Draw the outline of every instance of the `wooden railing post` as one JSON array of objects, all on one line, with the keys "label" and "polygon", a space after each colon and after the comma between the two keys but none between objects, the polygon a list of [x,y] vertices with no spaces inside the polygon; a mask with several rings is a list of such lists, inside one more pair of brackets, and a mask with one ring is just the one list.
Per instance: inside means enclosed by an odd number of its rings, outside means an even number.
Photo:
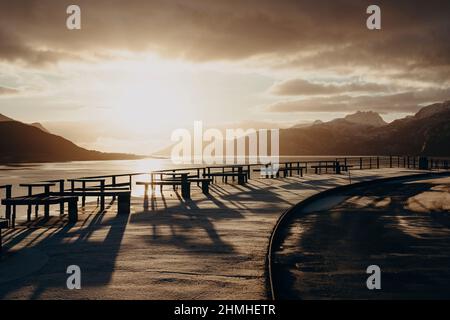
[{"label": "wooden railing post", "polygon": [[238,184],[240,185],[244,185],[245,183],[245,178],[243,173],[243,169],[240,165],[238,168]]},{"label": "wooden railing post", "polygon": [[363,160],[361,156],[359,160],[360,164],[360,170],[364,169],[363,168]]},{"label": "wooden railing post", "polygon": [[[116,187],[116,176],[112,176],[111,179],[113,189],[114,188]],[[116,200],[116,196],[113,196],[112,199],[114,201]]]},{"label": "wooden railing post", "polygon": [[392,155],[389,156],[389,162],[390,160],[389,164],[390,162],[390,168],[394,167],[393,166],[392,159]]},{"label": "wooden railing post", "polygon": [[[62,179],[60,180],[59,181],[59,192],[62,194],[64,191],[64,180]],[[63,215],[64,213],[64,202],[61,202],[60,205],[60,215]]]},{"label": "wooden railing post", "polygon": [[381,168],[380,167],[379,157],[377,156],[376,160],[377,164],[377,169]]},{"label": "wooden railing post", "polygon": [[104,179],[100,181],[100,188],[101,192],[100,201],[100,209],[102,213],[105,209],[105,198],[104,193],[105,185],[105,181]]},{"label": "wooden railing post", "polygon": [[[45,204],[44,207],[44,215],[46,219],[48,219],[50,215],[50,208],[49,204]],[[47,197],[50,193],[50,185],[45,185],[44,188],[44,192]]]},{"label": "wooden railing post", "polygon": [[[27,210],[27,221],[30,221],[31,219],[31,217],[32,205],[28,205]],[[32,186],[28,186],[28,196],[31,196],[32,194]],[[37,208],[38,208],[37,204],[36,207]]]},{"label": "wooden railing post", "polygon": [[183,199],[190,199],[190,184],[188,180],[188,174],[181,174],[181,187],[182,195]]},{"label": "wooden railing post", "polygon": [[[84,193],[86,190],[86,183],[84,180],[82,183],[82,189]],[[86,198],[83,194],[82,199],[82,204],[83,208],[85,206]]]},{"label": "wooden railing post", "polygon": [[[5,188],[6,189],[5,192],[6,199],[8,199],[12,197],[12,185],[6,185]],[[10,220],[11,216],[11,205],[6,205],[6,209],[5,214],[6,219]]]}]

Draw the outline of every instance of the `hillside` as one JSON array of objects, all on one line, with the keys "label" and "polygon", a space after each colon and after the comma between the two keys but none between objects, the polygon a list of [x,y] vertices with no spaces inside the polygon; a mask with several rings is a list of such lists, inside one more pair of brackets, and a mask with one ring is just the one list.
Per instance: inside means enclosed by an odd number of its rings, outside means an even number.
[{"label": "hillside", "polygon": [[[336,119],[332,121],[303,128],[293,128],[280,130],[280,155],[360,155],[383,154],[423,154],[437,156],[450,156],[450,101],[442,103],[434,104],[423,108],[412,117],[408,117],[383,125],[380,121],[378,126],[373,123],[368,124],[363,121],[348,121],[347,117],[343,119]],[[378,117],[371,115],[372,120]]]},{"label": "hillside", "polygon": [[0,121],[0,136],[2,137],[0,141],[0,163],[29,162],[51,162],[64,161],[87,160],[102,160],[135,159],[140,157],[135,155],[115,153],[104,153],[96,151],[87,150],[76,145],[68,140],[56,135],[51,134],[37,127],[16,121]]},{"label": "hillside", "polygon": [[[353,113],[344,117],[325,122],[319,120],[309,123],[301,123],[287,129],[280,129],[280,155],[286,156],[317,155],[386,155],[391,154],[395,155],[404,154],[415,155],[450,156],[450,101],[438,103],[424,107],[413,116],[409,116],[389,123],[385,122],[378,113],[371,111]],[[161,156],[170,157],[171,145],[155,154]]]}]

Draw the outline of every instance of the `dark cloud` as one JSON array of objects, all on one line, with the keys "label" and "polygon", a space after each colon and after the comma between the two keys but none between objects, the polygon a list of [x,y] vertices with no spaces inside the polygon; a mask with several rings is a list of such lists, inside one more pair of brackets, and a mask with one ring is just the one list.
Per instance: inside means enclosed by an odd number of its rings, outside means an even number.
[{"label": "dark cloud", "polygon": [[34,46],[30,43],[21,40],[18,36],[11,33],[7,34],[4,30],[0,30],[0,59],[11,62],[24,62],[31,65],[40,66],[48,65],[61,60],[78,60],[81,58],[73,53],[64,51],[59,49],[53,49],[43,46],[45,45],[38,46]]},{"label": "dark cloud", "polygon": [[[373,1],[347,0],[324,1],[290,0],[279,1],[259,0],[240,1],[235,0],[218,2],[186,0],[168,1],[129,0],[125,2],[116,0],[77,1],[82,10],[82,31],[70,31],[65,28],[65,9],[73,1],[33,0],[3,1],[0,5],[0,29],[8,32],[15,41],[13,45],[0,47],[0,57],[10,59],[15,50],[25,60],[28,54],[31,61],[43,59],[62,59],[63,55],[51,55],[52,52],[99,52],[118,49],[141,50],[156,50],[167,55],[179,56],[196,61],[223,59],[240,59],[257,55],[272,54],[281,55],[309,51],[313,53],[307,57],[298,59],[295,63],[316,66],[346,64],[357,65],[390,64],[399,62],[410,65],[448,65],[450,57],[449,42],[449,21],[450,3],[446,1],[377,1],[382,9],[382,31],[370,31],[365,28],[366,8]],[[51,52],[41,51],[37,48],[45,48]]]},{"label": "dark cloud", "polygon": [[421,105],[448,100],[450,100],[450,89],[430,89],[426,90],[412,91],[400,93],[384,95],[367,95],[355,96],[343,95],[327,97],[279,102],[268,107],[268,111],[275,112],[351,112],[359,110],[370,110],[382,113],[388,113],[392,111],[410,113],[418,111]]},{"label": "dark cloud", "polygon": [[[385,86],[366,82],[364,74],[381,75],[394,81],[417,81],[426,83],[423,87],[445,88],[450,86],[450,1],[446,0],[381,0],[376,2],[382,9],[382,30],[371,31],[366,28],[366,7],[374,2],[370,0],[280,0],[239,0],[217,1],[182,0],[78,0],[82,13],[82,30],[72,31],[65,28],[66,8],[74,1],[66,0],[0,1],[0,61],[21,62],[39,66],[69,59],[100,59],[114,55],[115,50],[138,52],[152,51],[167,57],[176,57],[198,62],[222,60],[241,60],[258,56],[264,68],[284,68],[291,72],[309,71],[318,73],[329,71],[345,76],[356,73],[363,78],[360,82],[343,84],[311,82],[300,80],[286,81],[274,87],[273,92],[280,95],[333,95],[333,97],[279,103],[269,108],[274,111],[340,111],[358,108],[375,108],[388,111],[414,111],[419,103],[449,98],[445,90],[406,91],[404,86]],[[359,97],[345,96],[345,92],[367,94]]]},{"label": "dark cloud", "polygon": [[353,92],[357,92],[361,93],[366,92],[376,92],[376,93],[389,91],[389,86],[372,83],[363,82],[347,83],[338,84],[334,83],[325,83],[311,82],[301,79],[294,79],[276,84],[271,90],[274,94],[281,95],[326,95]]}]

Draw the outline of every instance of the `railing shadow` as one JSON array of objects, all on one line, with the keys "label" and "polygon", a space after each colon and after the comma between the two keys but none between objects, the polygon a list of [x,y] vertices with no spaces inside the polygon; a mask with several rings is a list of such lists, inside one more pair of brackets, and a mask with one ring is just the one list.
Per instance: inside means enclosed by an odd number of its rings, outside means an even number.
[{"label": "railing shadow", "polygon": [[[5,241],[4,245],[7,250],[21,244],[26,241],[25,247],[41,251],[49,256],[49,260],[43,272],[32,274],[23,278],[2,284],[0,288],[0,299],[16,290],[28,286],[34,287],[30,299],[38,299],[44,291],[64,286],[67,278],[66,270],[69,265],[77,265],[83,270],[89,270],[90,276],[83,278],[83,286],[87,287],[91,286],[100,287],[109,284],[115,268],[115,264],[121,245],[128,221],[129,215],[108,214],[108,208],[102,212],[93,213],[79,216],[84,219],[76,223],[67,223],[63,218],[55,217],[53,224],[38,227],[34,227],[12,230],[5,234]],[[85,258],[95,251],[95,259]],[[20,249],[16,252],[11,254],[20,254]]]}]

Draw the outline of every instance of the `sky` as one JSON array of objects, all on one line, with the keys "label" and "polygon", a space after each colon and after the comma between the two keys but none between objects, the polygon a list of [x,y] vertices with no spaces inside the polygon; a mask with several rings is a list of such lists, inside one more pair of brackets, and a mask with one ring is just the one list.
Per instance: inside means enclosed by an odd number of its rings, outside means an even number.
[{"label": "sky", "polygon": [[[325,121],[359,110],[372,110],[380,113],[387,122],[416,112],[421,106],[450,99],[450,1],[430,1],[294,0],[229,0],[225,1],[163,0],[108,0],[84,1],[24,0],[16,1],[0,0],[0,113],[23,122],[40,122],[50,131],[63,136],[84,147],[105,151],[149,154],[167,145],[172,131],[177,128],[192,129],[195,120],[203,121],[205,127],[225,127],[260,128],[285,127],[318,119]],[[366,26],[366,7],[376,3],[381,9],[381,30],[369,30]],[[81,9],[81,30],[66,29],[67,7],[76,3]]]}]

